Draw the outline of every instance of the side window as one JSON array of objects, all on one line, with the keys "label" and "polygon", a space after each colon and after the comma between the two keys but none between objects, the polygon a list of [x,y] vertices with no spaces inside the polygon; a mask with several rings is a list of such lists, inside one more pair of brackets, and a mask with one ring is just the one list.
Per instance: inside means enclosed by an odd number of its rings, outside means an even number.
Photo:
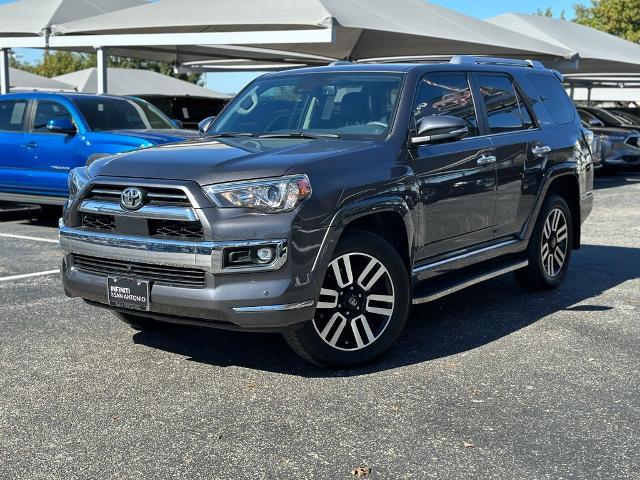
[{"label": "side window", "polygon": [[505,133],[527,129],[533,127],[533,122],[531,117],[514,87],[513,83],[508,77],[495,75],[478,75],[478,82],[484,104],[486,108],[490,132],[492,134]]},{"label": "side window", "polygon": [[27,104],[27,100],[12,100],[10,101],[0,101],[0,131],[4,131],[19,132],[23,131],[23,125]]},{"label": "side window", "polygon": [[571,101],[559,81],[554,76],[548,75],[532,74],[528,76],[531,83],[539,94],[545,106],[555,123],[559,125],[572,123],[575,118],[575,109]]},{"label": "side window", "polygon": [[413,109],[414,120],[416,125],[424,118],[429,116],[446,115],[455,116],[465,120],[469,130],[467,137],[473,137],[478,135],[477,117],[474,105],[472,92],[466,74],[440,75],[428,75],[422,78],[420,82]]},{"label": "side window", "polygon": [[46,128],[49,120],[60,119],[67,119],[73,123],[73,119],[67,108],[57,102],[49,101],[38,101],[36,108],[33,127],[33,133],[52,133]]}]

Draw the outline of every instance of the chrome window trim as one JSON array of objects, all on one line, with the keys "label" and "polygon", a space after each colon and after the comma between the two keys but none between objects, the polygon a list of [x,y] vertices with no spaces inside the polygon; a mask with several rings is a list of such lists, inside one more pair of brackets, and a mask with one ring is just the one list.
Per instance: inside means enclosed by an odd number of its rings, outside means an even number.
[{"label": "chrome window trim", "polygon": [[[135,262],[189,268],[197,268],[213,274],[227,274],[272,271],[279,270],[287,261],[287,240],[283,239],[221,242],[201,242],[170,240],[86,231],[66,226],[61,220],[59,226],[59,241],[63,255],[78,254]],[[223,268],[224,251],[229,248],[246,247],[258,247],[261,246],[275,246],[277,253],[275,260],[268,264],[239,267]]]}]

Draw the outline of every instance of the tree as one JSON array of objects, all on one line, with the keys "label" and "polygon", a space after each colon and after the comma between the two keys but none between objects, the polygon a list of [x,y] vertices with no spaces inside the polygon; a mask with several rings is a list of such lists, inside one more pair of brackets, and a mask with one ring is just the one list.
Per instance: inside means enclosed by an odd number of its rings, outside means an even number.
[{"label": "tree", "polygon": [[[11,62],[11,66],[40,75],[48,77],[53,77],[89,68],[96,67],[97,63],[95,54],[90,54],[62,51],[46,51],[41,62],[34,64],[30,64],[19,61],[12,57]],[[154,71],[197,84],[201,84],[202,80],[202,74],[175,74],[173,66],[167,63],[111,56],[107,59],[109,67],[141,69]]]},{"label": "tree", "polygon": [[[545,8],[547,9],[541,10],[543,9],[538,9],[535,13],[535,15],[547,17],[551,18],[554,17],[553,9],[550,7]],[[559,18],[562,20],[566,20],[565,14],[565,10],[562,10]]]},{"label": "tree", "polygon": [[623,38],[636,43],[640,41],[640,0],[592,0],[592,6],[575,5],[575,22],[592,27]]}]

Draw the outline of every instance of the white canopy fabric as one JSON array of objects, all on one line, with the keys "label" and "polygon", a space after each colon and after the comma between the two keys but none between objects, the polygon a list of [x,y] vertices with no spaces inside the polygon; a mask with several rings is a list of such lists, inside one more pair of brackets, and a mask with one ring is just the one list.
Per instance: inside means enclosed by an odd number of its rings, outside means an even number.
[{"label": "white canopy fabric", "polygon": [[[178,79],[152,71],[145,70],[114,68],[109,68],[107,77],[109,94],[133,96],[144,95],[186,96],[203,97],[227,100],[230,96]],[[79,92],[88,93],[96,93],[98,74],[96,67],[87,69],[55,77],[55,80],[73,85]]]},{"label": "white canopy fabric", "polygon": [[[608,101],[615,102],[631,102],[640,103],[640,88],[593,88],[589,96],[588,88],[575,88],[573,92],[573,99],[577,101],[589,101],[604,102]],[[571,94],[570,90],[567,91]]]},{"label": "white canopy fabric", "polygon": [[73,21],[86,17],[93,16],[146,3],[146,0],[21,0],[0,5],[0,37],[33,36],[39,36],[45,34],[52,25]]},{"label": "white canopy fabric", "polygon": [[[559,45],[547,43],[420,0],[331,0],[216,0],[160,0],[156,2],[59,25],[52,28],[56,34],[73,35],[133,35],[137,34],[248,31],[323,29],[333,26],[336,40],[331,43],[277,43],[269,46],[275,49],[338,59],[360,60],[374,57],[470,54],[562,59],[574,58],[575,52]],[[234,58],[249,58],[239,52]]]},{"label": "white canopy fabric", "polygon": [[68,92],[75,91],[75,87],[73,85],[21,70],[10,68],[10,88],[12,92],[25,91],[64,91]]},{"label": "white canopy fabric", "polygon": [[[633,73],[640,72],[640,45],[622,39],[595,29],[575,23],[541,16],[510,13],[491,18],[487,20],[491,24],[509,29],[516,32],[543,40],[544,42],[575,51],[579,54],[580,59],[578,72],[583,73]],[[561,71],[570,72],[571,70],[559,68]]]}]

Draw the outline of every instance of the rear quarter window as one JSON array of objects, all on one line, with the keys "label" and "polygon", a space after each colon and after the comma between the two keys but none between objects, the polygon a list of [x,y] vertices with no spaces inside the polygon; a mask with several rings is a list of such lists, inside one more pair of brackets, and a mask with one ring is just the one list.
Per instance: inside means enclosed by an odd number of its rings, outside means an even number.
[{"label": "rear quarter window", "polygon": [[13,100],[9,101],[0,101],[0,131],[20,132],[23,131],[23,125],[27,104],[27,100]]},{"label": "rear quarter window", "polygon": [[532,74],[528,76],[529,80],[540,96],[542,101],[554,122],[559,125],[569,124],[575,121],[575,108],[572,103],[561,84],[555,76],[547,75]]}]

